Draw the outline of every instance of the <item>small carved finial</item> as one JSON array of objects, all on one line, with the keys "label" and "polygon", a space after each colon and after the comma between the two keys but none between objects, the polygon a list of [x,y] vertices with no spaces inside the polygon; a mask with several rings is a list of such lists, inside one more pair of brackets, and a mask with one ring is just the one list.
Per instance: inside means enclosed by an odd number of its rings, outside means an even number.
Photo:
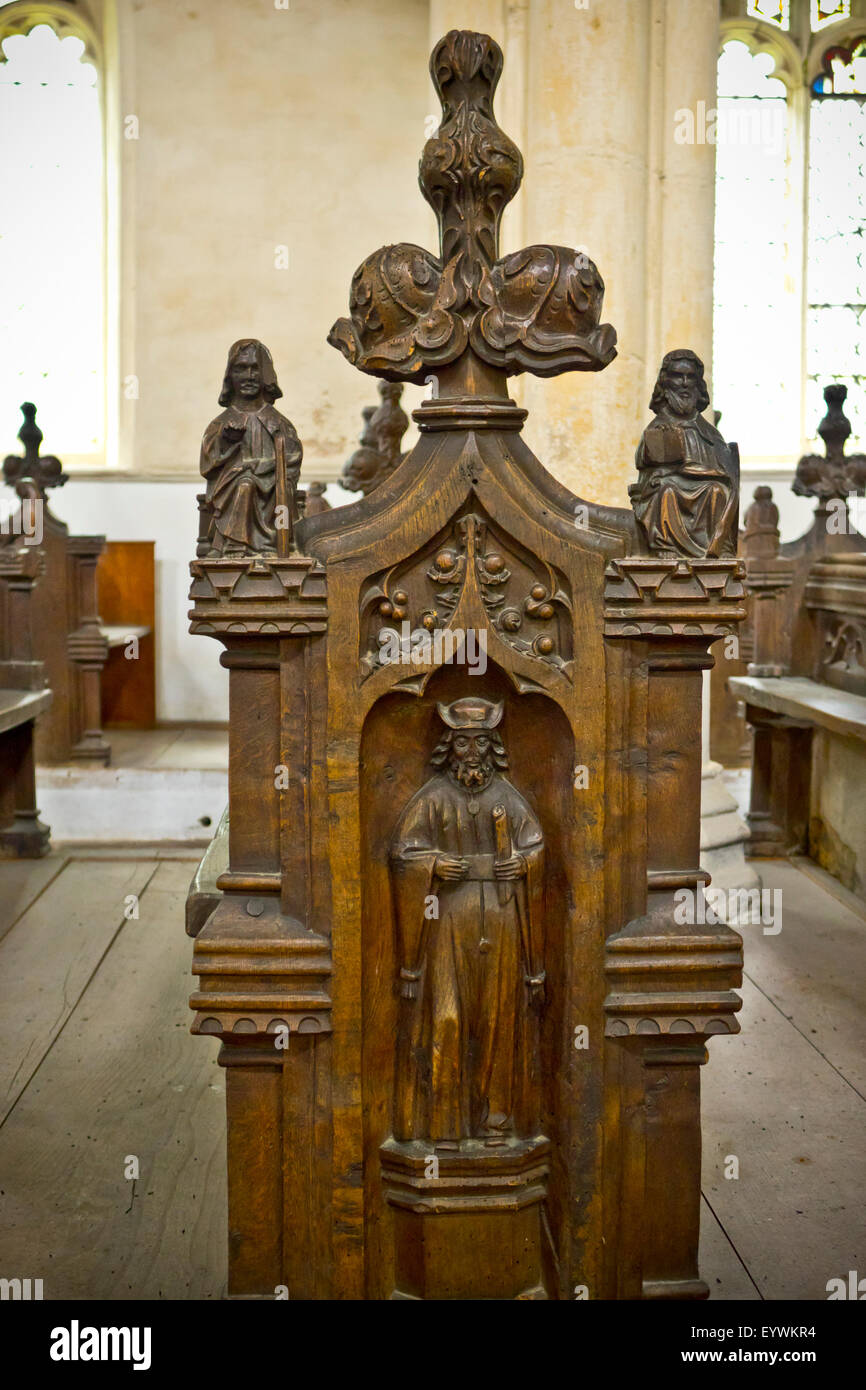
[{"label": "small carved finial", "polygon": [[282,395],[269,350],[258,340],[242,339],[231,346],[219,398],[223,411],[208,425],[202,441],[200,469],[207,482],[206,493],[199,497],[200,525],[197,555],[218,558],[270,553],[287,554],[292,546],[293,526],[298,517],[297,488],[303,449],[291,422],[275,409],[273,402]]},{"label": "small carved finial", "polygon": [[20,497],[40,497],[44,502],[47,489],[64,485],[68,476],[62,470],[62,463],[54,456],[40,456],[39,450],[44,436],[36,421],[36,406],[30,402],[24,402],[20,408],[25,419],[17,436],[24,446],[24,457],[12,455],[6,457],[3,464],[3,473],[6,483],[14,487]]},{"label": "small carved finial", "polygon": [[845,444],[851,433],[851,425],[844,412],[844,405],[847,395],[847,386],[842,383],[831,383],[825,387],[823,393],[827,411],[817,429],[825,447],[825,456],[810,454],[800,457],[791,490],[799,496],[813,496],[825,501],[835,498],[845,498],[852,493],[863,495],[866,488],[866,455],[860,454],[845,457]]},{"label": "small carved finial", "polygon": [[307,484],[304,495],[303,514],[306,518],[332,509],[325,496],[326,484],[320,481],[315,481]]},{"label": "small carved finial", "polygon": [[750,558],[760,555],[775,555],[778,551],[780,538],[779,525],[779,509],[773,500],[772,489],[766,485],[760,485],[755,488],[752,501],[744,513],[743,547],[745,552]]},{"label": "small carved finial", "polygon": [[425,145],[418,172],[421,191],[436,213],[440,234],[440,257],[416,245],[403,243],[382,248],[364,261],[352,279],[349,318],[338,319],[327,338],[360,370],[394,381],[420,379],[426,370],[447,367],[468,353],[509,376],[526,370],[545,377],[569,370],[600,370],[615,357],[616,333],[610,325],[599,325],[604,285],[596,266],[585,254],[560,246],[534,245],[499,259],[499,227],[503,211],[520,186],[524,167],[519,150],[498,125],[493,114],[493,96],[504,63],[499,45],[487,34],[452,30],[433,49],[430,70],[443,110],[439,130]]},{"label": "small carved finial", "polygon": [[725,558],[736,555],[738,506],[738,457],[735,445],[729,446],[702,414],[709,404],[702,360],[692,351],[683,349],[671,351],[664,357],[650,403],[655,419],[644,431],[635,457],[640,479],[628,488],[635,514],[652,552],[663,556]]},{"label": "small carved finial", "polygon": [[346,462],[340,482],[348,491],[361,491],[365,496],[375,489],[392,472],[405,456],[399,447],[410,422],[400,404],[403,388],[401,384],[384,381],[379,384],[381,403],[378,407],[364,407],[362,413],[364,421],[359,446]]}]

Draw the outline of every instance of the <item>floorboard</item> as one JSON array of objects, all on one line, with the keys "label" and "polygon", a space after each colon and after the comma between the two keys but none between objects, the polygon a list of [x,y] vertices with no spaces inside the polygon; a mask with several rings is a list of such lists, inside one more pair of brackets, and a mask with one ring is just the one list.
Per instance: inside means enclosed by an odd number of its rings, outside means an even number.
[{"label": "floorboard", "polygon": [[[189,879],[189,864],[162,862],[141,895],[139,921],[125,921],[115,943],[88,986],[70,1020],[0,1132],[0,1175],[4,1212],[0,1252],[4,1270],[43,1278],[45,1299],[196,1299],[222,1296],[226,1248],[223,1076],[216,1063],[216,1048],[189,1037],[189,943],[183,932],[183,906]],[[129,1155],[139,1159],[141,1178],[134,1185],[123,1176]]]},{"label": "floorboard", "polygon": [[[703,1191],[764,1299],[826,1299],[826,1281],[854,1269],[866,1268],[866,1252],[863,1248],[863,1194],[866,1147],[866,1108],[857,1093],[756,986],[746,979],[743,988],[742,1033],[733,1038],[713,1039],[710,1063],[703,1075]],[[739,1160],[739,1177],[728,1179],[723,1174],[730,1154]]]},{"label": "floorboard", "polygon": [[37,860],[16,860],[0,861],[0,941],[62,868],[66,861],[66,855],[53,850],[49,855]]},{"label": "floorboard", "polygon": [[156,869],[156,861],[118,861],[89,864],[70,860],[0,942],[0,1120],[7,1115],[63,1028],[122,923],[127,899],[141,894]]}]

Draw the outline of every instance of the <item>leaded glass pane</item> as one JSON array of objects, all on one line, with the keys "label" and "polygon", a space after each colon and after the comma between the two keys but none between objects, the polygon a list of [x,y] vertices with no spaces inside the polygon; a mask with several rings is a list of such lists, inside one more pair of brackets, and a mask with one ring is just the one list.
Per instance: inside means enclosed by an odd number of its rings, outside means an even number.
[{"label": "leaded glass pane", "polygon": [[822,413],[821,392],[829,380],[844,381],[849,387],[846,409],[853,426],[853,439],[861,448],[866,442],[866,187],[866,101],[855,99],[816,99],[812,101],[810,139],[807,346],[807,428],[812,436]]},{"label": "leaded glass pane", "polygon": [[747,15],[776,25],[780,28],[785,30],[789,29],[790,13],[790,0],[748,0],[747,7]]}]

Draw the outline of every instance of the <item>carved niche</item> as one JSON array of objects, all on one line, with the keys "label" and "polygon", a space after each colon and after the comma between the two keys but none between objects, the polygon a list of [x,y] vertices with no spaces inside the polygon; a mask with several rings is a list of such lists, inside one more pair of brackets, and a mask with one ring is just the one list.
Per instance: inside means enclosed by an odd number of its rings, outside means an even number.
[{"label": "carved niche", "polygon": [[359,501],[298,520],[293,555],[205,556],[193,563],[193,630],[219,637],[231,680],[229,866],[217,882],[223,896],[195,940],[195,1031],[220,1038],[227,1079],[231,1296],[270,1296],[283,1283],[293,1298],[536,1299],[706,1297],[697,1262],[700,1179],[699,1071],[710,1035],[736,1032],[742,942],[730,929],[678,911],[679,897],[695,903],[705,877],[700,867],[701,689],[711,643],[743,618],[742,566],[720,541],[737,482],[728,478],[724,505],[694,501],[691,554],[671,554],[625,510],[584,503],[548,474],[520,437],[526,413],[507,396],[510,374],[602,370],[615,356],[615,330],[600,322],[603,282],[594,263],[572,249],[538,245],[500,256],[499,219],[522,179],[522,157],[492,115],[503,55],[489,35],[452,31],[435,46],[430,65],[444,114],[421,159],[420,184],[440,223],[439,254],[399,242],[365,258],[352,280],[350,310],[329,335],[351,364],[390,383],[436,378],[436,393],[414,412],[420,439],[410,454]]}]

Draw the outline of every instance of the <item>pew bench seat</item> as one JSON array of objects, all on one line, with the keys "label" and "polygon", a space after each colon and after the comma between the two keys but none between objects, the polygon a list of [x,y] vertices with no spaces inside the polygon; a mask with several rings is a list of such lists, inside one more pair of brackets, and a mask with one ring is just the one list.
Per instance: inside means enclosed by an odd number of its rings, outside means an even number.
[{"label": "pew bench seat", "polygon": [[792,723],[822,727],[833,733],[866,741],[866,697],[847,692],[808,678],[795,676],[766,678],[744,676],[728,678],[729,689],[749,707],[766,710],[783,717]]},{"label": "pew bench seat", "polygon": [[0,735],[34,719],[51,705],[52,693],[48,688],[35,691],[29,690],[6,689],[0,688]]},{"label": "pew bench seat", "polygon": [[192,879],[186,903],[186,934],[195,938],[220,901],[222,894],[217,885],[217,880],[229,867],[229,810],[228,805],[224,811],[216,831],[201,860]]},{"label": "pew bench seat", "polygon": [[746,718],[755,734],[747,856],[753,859],[806,853],[859,898],[866,901],[866,697],[801,676],[766,677],[730,677],[731,690],[746,703]]},{"label": "pew bench seat", "polygon": [[140,639],[149,635],[153,631],[150,626],[133,624],[129,625],[112,625],[102,624],[100,629],[110,651],[125,646],[131,638]]}]

